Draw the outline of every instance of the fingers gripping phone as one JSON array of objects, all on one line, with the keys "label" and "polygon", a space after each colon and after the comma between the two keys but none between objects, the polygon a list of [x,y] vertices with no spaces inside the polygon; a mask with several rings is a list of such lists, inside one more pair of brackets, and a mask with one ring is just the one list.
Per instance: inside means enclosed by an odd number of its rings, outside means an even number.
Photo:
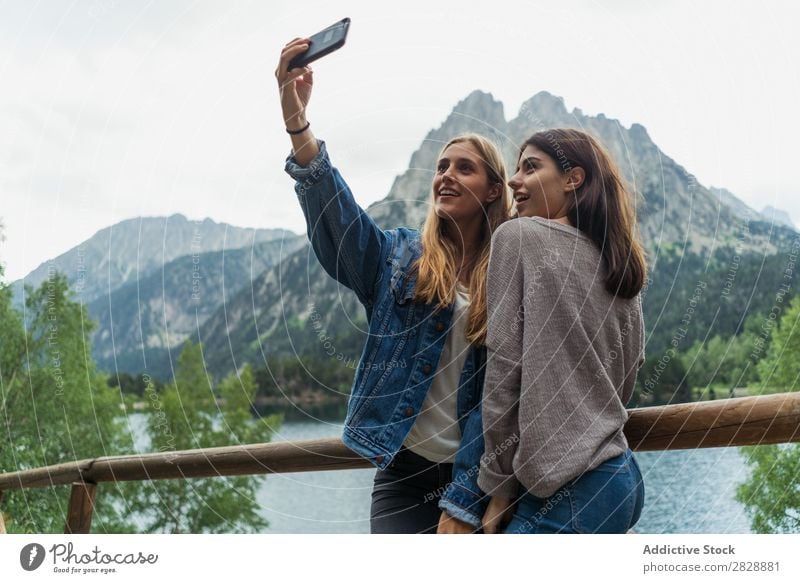
[{"label": "fingers gripping phone", "polygon": [[308,50],[294,57],[290,62],[288,66],[288,70],[303,67],[340,48],[344,45],[350,25],[350,18],[345,18],[330,27],[326,28],[310,37],[310,41]]}]

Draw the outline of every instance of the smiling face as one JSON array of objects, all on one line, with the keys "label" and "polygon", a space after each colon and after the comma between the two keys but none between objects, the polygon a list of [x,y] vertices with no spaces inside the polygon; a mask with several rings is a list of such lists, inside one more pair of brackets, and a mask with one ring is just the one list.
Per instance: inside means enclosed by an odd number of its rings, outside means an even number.
[{"label": "smiling face", "polygon": [[441,219],[459,222],[472,220],[484,214],[486,205],[498,198],[502,193],[502,186],[498,183],[492,184],[485,164],[477,150],[469,142],[458,142],[446,148],[438,162],[435,176],[433,182],[434,210]]},{"label": "smiling face", "polygon": [[577,167],[563,173],[551,157],[533,145],[527,145],[520,156],[515,173],[508,183],[512,191],[519,216],[524,217],[536,216],[549,219],[560,219],[565,217],[570,198],[583,181],[584,175],[583,169]]}]

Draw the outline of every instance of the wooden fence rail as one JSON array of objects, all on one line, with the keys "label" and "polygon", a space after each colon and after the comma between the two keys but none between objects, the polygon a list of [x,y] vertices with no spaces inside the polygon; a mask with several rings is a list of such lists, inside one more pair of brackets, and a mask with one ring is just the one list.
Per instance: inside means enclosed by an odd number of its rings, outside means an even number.
[{"label": "wooden fence rail", "polygon": [[[93,458],[15,472],[0,474],[0,502],[3,491],[64,485],[73,485],[65,533],[88,532],[94,507],[95,485],[103,482],[193,478],[367,468],[372,464],[350,451],[338,438],[321,439],[198,449],[181,451]],[[633,409],[624,430],[632,450],[640,451],[667,450],[800,442],[800,393],[782,393],[772,395],[738,398]],[[0,511],[0,533],[4,527]]]}]

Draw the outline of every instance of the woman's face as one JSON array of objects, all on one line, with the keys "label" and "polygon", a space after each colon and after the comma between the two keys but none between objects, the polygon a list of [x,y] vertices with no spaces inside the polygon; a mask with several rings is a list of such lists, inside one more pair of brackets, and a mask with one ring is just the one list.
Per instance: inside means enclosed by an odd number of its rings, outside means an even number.
[{"label": "woman's face", "polygon": [[[557,219],[565,216],[568,200],[582,181],[583,170],[578,168],[563,174],[551,157],[532,145],[527,145],[520,156],[515,173],[508,183],[512,190],[519,216],[524,217],[536,216],[551,219]],[[576,183],[574,174],[580,174],[580,180]]]},{"label": "woman's face", "polygon": [[457,222],[468,221],[484,214],[486,205],[499,197],[502,192],[502,186],[498,184],[491,185],[485,165],[479,152],[469,142],[460,142],[447,147],[438,162],[433,184],[434,208],[440,218]]}]

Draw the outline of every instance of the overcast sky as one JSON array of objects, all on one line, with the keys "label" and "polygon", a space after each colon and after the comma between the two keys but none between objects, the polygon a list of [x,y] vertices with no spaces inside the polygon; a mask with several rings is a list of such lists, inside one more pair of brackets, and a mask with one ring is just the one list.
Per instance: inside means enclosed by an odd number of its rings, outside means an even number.
[{"label": "overcast sky", "polygon": [[383,197],[429,129],[440,124],[455,104],[475,88],[488,91],[504,103],[507,118],[514,117],[521,103],[541,89],[564,97],[568,108],[643,124],[656,143],[706,185],[725,186],[758,210],[768,203],[786,210],[800,225],[800,176],[795,172],[800,132],[800,42],[796,33],[797,11],[790,2],[543,1],[497,2],[229,2],[27,1],[0,2],[0,208],[6,239],[0,248],[8,282],[22,276],[47,259],[68,250],[103,227],[133,216],[182,213],[193,219],[208,217],[240,226],[303,229],[302,216],[282,167],[289,145],[281,120],[273,71],[281,46],[293,37],[308,35],[346,15],[353,19],[347,47],[315,64],[315,89],[308,115],[318,136],[327,139],[332,156],[364,205]]}]

